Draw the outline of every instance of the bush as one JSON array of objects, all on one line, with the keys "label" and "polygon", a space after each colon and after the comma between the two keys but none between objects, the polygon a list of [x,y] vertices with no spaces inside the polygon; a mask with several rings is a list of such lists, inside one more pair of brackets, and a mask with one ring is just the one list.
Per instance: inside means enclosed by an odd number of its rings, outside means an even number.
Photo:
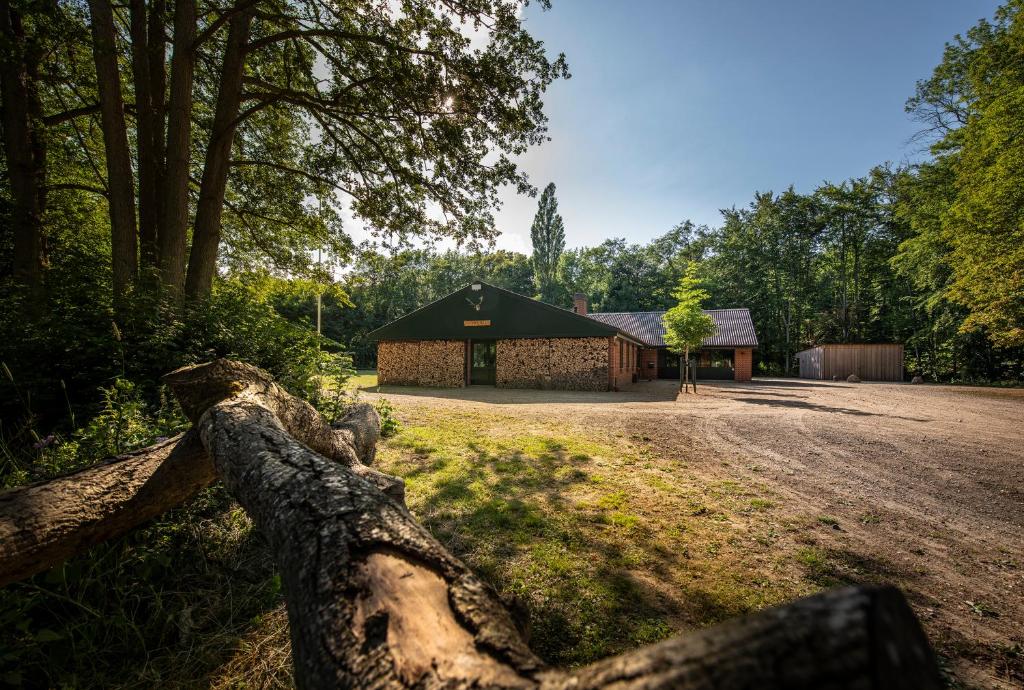
[{"label": "bush", "polygon": [[[175,317],[141,299],[130,313],[139,314],[127,323],[114,323],[99,286],[73,295],[54,288],[49,297],[52,316],[26,322],[17,316],[18,306],[0,316],[0,360],[4,366],[0,382],[0,484],[10,485],[25,480],[25,465],[38,464],[36,444],[48,437],[49,458],[65,469],[134,447],[139,438],[160,436],[171,409],[159,377],[178,367],[226,356],[267,369],[284,388],[320,407],[327,404],[323,386],[340,389],[353,372],[351,357],[333,342],[280,315],[271,304],[276,290],[287,290],[286,282],[272,279],[246,280],[230,278],[217,280],[210,300]],[[70,450],[58,441],[75,441],[87,439],[93,444],[74,453],[75,460],[57,458],[55,449],[66,455]],[[75,420],[91,420],[92,429],[79,432]]]}]

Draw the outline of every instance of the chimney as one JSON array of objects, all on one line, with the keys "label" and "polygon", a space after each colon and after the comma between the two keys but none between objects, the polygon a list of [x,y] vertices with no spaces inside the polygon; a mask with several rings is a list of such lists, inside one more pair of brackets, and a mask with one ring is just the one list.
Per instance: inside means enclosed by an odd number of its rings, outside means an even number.
[{"label": "chimney", "polygon": [[574,304],[573,311],[578,314],[582,315],[586,315],[588,312],[587,298],[585,294],[579,292],[574,294],[573,298]]}]

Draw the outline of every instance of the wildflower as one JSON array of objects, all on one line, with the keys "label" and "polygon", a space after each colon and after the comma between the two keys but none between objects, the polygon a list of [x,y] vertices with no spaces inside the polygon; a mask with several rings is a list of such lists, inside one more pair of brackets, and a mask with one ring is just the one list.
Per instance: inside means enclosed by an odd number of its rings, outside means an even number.
[{"label": "wildflower", "polygon": [[54,434],[49,434],[49,435],[39,440],[33,444],[33,448],[38,451],[40,451],[48,447],[54,443],[56,439]]}]

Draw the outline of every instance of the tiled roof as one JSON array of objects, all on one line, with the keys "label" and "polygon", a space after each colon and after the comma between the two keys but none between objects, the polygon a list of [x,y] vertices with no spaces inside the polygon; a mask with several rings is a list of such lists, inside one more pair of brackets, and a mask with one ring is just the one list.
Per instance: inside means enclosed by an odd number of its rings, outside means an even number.
[{"label": "tiled roof", "polygon": [[[730,309],[705,310],[706,314],[710,315],[717,325],[717,333],[705,340],[702,346],[709,347],[758,347],[758,342],[748,308]],[[663,311],[642,312],[590,313],[588,317],[617,328],[652,346],[664,346],[665,329],[662,320]]]}]

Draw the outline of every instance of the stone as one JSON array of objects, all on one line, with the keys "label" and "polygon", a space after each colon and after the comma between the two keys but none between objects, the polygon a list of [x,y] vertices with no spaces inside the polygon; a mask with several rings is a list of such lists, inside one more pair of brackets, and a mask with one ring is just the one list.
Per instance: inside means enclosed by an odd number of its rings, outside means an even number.
[{"label": "stone", "polygon": [[861,381],[861,379],[856,374],[852,374],[847,377],[847,382],[856,383],[862,382]]}]

